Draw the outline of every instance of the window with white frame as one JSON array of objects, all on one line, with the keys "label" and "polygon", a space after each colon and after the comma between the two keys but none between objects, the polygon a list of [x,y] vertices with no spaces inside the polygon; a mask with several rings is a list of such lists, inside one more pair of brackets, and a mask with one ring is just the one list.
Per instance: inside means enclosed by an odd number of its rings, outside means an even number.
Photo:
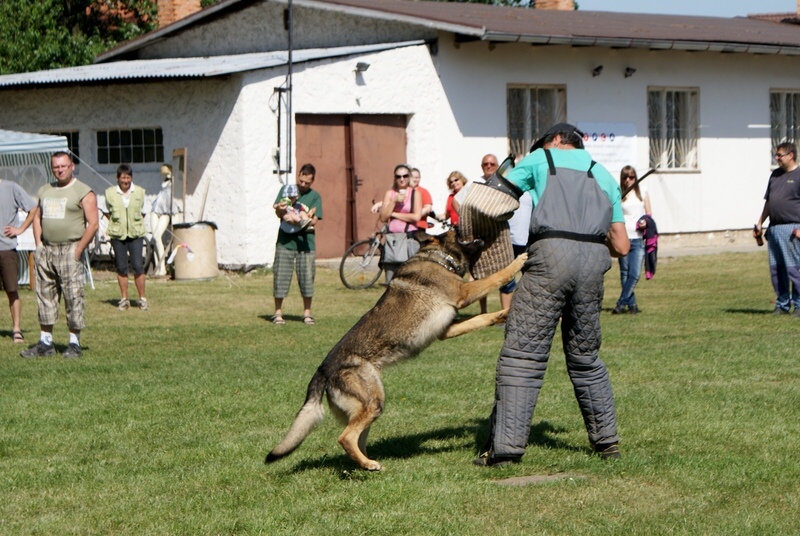
[{"label": "window with white frame", "polygon": [[160,163],[164,161],[163,133],[161,128],[146,128],[144,129],[126,129],[97,131],[96,135],[97,145],[97,163],[102,164]]},{"label": "window with white frame", "polygon": [[652,88],[648,88],[648,121],[650,152],[650,166],[661,170],[698,170],[698,141],[699,119],[698,108],[699,92],[697,88]]},{"label": "window with white frame", "polygon": [[566,86],[514,85],[508,85],[507,92],[508,134],[510,152],[516,155],[524,155],[528,153],[530,146],[554,124],[566,121]]},{"label": "window with white frame", "polygon": [[773,156],[776,151],[779,144],[786,142],[798,143],[798,132],[800,129],[800,91],[794,90],[770,90],[771,143],[770,161],[774,164],[774,160]]}]

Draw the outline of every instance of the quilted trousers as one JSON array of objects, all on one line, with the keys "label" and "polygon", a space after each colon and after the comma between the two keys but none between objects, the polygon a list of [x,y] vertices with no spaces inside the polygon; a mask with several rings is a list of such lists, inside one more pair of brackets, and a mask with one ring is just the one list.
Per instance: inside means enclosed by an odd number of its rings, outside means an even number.
[{"label": "quilted trousers", "polygon": [[598,356],[601,343],[600,314],[603,296],[603,274],[612,266],[608,250],[604,245],[563,239],[545,239],[534,243],[529,249],[529,258],[515,292],[507,322],[505,341],[497,362],[495,403],[490,438],[492,456],[522,456],[527,446],[534,409],[543,381],[554,335],[560,319],[567,369],[591,445],[618,442],[615,405],[607,368]]}]

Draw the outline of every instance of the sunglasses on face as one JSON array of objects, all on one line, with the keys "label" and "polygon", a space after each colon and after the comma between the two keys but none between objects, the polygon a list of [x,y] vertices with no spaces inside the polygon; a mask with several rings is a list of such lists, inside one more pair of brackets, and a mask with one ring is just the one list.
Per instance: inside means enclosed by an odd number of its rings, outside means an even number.
[{"label": "sunglasses on face", "polygon": [[775,158],[781,158],[787,155],[789,153],[776,153],[775,156]]},{"label": "sunglasses on face", "polygon": [[399,179],[408,178],[411,176],[407,173],[405,174],[396,174],[394,175],[395,179]]},{"label": "sunglasses on face", "polygon": [[485,162],[480,165],[483,167],[491,167],[489,166],[496,167],[497,165],[497,163],[491,162]]}]

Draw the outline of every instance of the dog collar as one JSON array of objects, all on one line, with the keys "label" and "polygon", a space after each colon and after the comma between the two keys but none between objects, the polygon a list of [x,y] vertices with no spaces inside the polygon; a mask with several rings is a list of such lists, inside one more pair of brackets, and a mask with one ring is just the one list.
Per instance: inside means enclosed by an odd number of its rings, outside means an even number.
[{"label": "dog collar", "polygon": [[[439,250],[435,250],[421,251],[417,256],[413,257],[423,261],[433,262],[442,266],[449,271],[457,274],[463,277],[465,271],[456,269],[455,259],[450,255]],[[441,260],[432,257],[431,255],[436,255],[442,258]],[[420,256],[423,252],[427,256]]]}]

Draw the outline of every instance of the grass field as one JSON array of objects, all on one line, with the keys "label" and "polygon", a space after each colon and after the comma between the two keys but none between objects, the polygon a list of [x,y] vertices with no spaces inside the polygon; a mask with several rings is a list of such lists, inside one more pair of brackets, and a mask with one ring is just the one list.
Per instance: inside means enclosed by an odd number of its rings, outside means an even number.
[{"label": "grass field", "polygon": [[[619,290],[617,263],[607,275],[602,355],[610,370],[617,403],[623,459],[611,462],[592,457],[557,342],[534,418],[528,451],[521,464],[502,469],[473,467],[471,462],[484,438],[493,393],[494,365],[504,332],[492,328],[433,345],[418,358],[385,371],[386,411],[370,433],[369,452],[386,467],[380,474],[357,470],[335,441],[341,429],[330,414],[299,450],[286,459],[266,467],[263,456],[282,438],[304,398],[307,382],[329,349],[379,297],[381,290],[349,291],[342,286],[335,271],[319,269],[315,302],[316,327],[303,325],[296,285],[285,302],[286,326],[272,326],[271,274],[230,275],[211,281],[149,281],[150,311],[116,311],[117,282],[102,277],[88,294],[83,359],[21,359],[6,327],[0,337],[0,534],[267,535],[423,534],[428,535],[797,534],[800,528],[800,367],[798,363],[800,319],[770,316],[772,295],[765,252],[662,259],[655,280],[640,282],[637,292],[641,315],[610,315]],[[35,296],[23,290],[23,328],[30,344],[37,338]],[[67,335],[62,316],[54,334],[62,351]],[[518,486],[512,478],[546,476],[541,483]],[[491,296],[490,309],[498,308],[497,295]]]}]

